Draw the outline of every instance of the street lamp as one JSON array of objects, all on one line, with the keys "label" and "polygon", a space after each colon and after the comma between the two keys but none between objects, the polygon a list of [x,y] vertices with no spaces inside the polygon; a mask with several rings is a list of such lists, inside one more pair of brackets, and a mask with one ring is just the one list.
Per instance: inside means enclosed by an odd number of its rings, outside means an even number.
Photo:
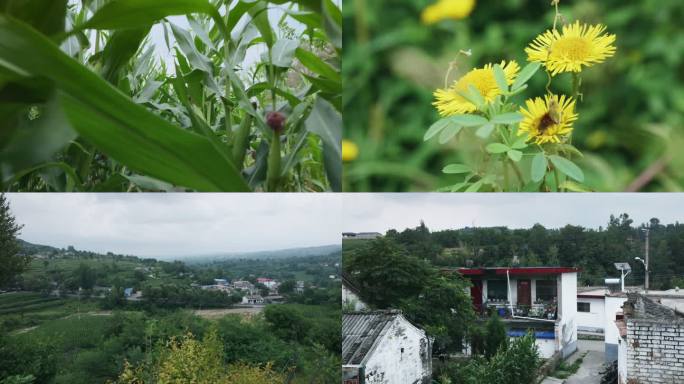
[{"label": "street lamp", "polygon": [[643,259],[639,257],[635,257],[635,259],[643,264],[645,269],[645,288],[646,294],[648,291],[648,262]]}]

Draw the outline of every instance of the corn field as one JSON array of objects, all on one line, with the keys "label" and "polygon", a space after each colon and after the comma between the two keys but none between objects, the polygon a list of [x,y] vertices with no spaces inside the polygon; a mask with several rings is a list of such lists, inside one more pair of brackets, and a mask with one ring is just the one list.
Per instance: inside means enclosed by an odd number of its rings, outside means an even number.
[{"label": "corn field", "polygon": [[333,0],[269,1],[231,0],[0,0],[0,181],[5,191],[339,191],[341,187],[341,84],[339,55],[341,48],[341,9]]}]

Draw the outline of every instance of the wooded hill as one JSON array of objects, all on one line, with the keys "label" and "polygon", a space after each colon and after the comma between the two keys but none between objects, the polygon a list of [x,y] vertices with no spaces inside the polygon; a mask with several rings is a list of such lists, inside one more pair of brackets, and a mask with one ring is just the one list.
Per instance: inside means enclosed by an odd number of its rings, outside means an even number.
[{"label": "wooded hill", "polygon": [[[578,285],[602,285],[604,277],[619,277],[613,262],[629,262],[633,270],[626,280],[627,285],[643,285],[644,266],[633,258],[644,257],[645,241],[644,228],[650,227],[650,284],[652,289],[670,289],[676,286],[684,287],[684,225],[680,223],[661,223],[659,219],[653,218],[647,223],[636,224],[626,213],[618,216],[611,215],[605,227],[589,228],[569,224],[561,228],[546,228],[539,224],[523,229],[512,229],[505,227],[469,227],[431,232],[424,222],[417,227],[399,232],[393,228],[385,234],[404,246],[411,255],[430,260],[435,266],[542,266],[571,266],[581,268]],[[345,252],[356,245],[352,242],[345,241]]]}]

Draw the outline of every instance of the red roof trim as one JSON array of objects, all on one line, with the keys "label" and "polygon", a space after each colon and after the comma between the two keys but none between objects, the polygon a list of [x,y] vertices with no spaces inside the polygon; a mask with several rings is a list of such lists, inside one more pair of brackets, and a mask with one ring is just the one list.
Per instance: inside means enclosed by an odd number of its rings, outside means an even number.
[{"label": "red roof trim", "polygon": [[[477,269],[465,268],[460,268],[456,269],[461,275],[468,276],[472,276],[483,275],[489,272],[493,272],[497,275],[505,275],[508,273],[512,275],[542,275],[557,274],[579,272],[580,268],[568,267],[523,267],[507,268],[503,267],[501,268],[481,268]],[[450,269],[442,269],[448,271]]]}]

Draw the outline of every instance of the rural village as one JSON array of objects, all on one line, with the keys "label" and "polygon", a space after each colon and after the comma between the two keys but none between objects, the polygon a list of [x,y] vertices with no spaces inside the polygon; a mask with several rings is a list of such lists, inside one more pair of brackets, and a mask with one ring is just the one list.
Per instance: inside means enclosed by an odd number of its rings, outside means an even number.
[{"label": "rural village", "polygon": [[[643,383],[674,384],[684,382],[684,287],[661,290],[649,289],[647,280],[644,286],[625,286],[625,278],[633,271],[628,262],[615,263],[615,275],[604,279],[604,284],[595,286],[580,286],[577,278],[582,269],[574,267],[544,266],[523,267],[518,260],[512,260],[511,266],[491,267],[440,267],[439,275],[462,278],[467,284],[466,293],[476,318],[474,322],[485,323],[494,316],[502,324],[506,338],[512,341],[529,334],[534,336],[534,345],[540,361],[538,372],[533,378],[533,383],[550,384],[632,384]],[[478,353],[474,338],[467,340],[455,351],[437,356],[434,338],[428,327],[424,328],[413,322],[398,308],[379,308],[364,302],[364,288],[352,269],[343,274],[343,352],[343,384],[435,383],[435,367],[443,365],[446,360],[467,361]],[[380,233],[344,233],[345,248],[360,248],[360,243],[383,239]],[[636,257],[631,264],[649,266],[647,254],[646,260]]]}]

